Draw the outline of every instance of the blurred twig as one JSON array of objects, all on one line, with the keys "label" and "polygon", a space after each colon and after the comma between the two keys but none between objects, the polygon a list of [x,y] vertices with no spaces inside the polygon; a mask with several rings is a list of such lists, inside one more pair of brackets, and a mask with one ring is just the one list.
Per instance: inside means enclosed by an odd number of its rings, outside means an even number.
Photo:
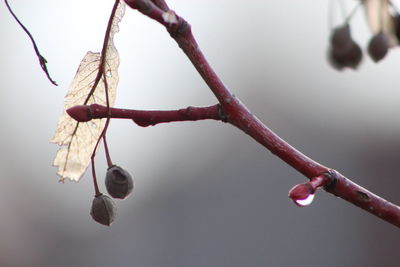
[{"label": "blurred twig", "polygon": [[45,73],[48,79],[52,84],[56,86],[58,85],[51,77],[47,68],[47,60],[43,57],[39,51],[38,47],[32,35],[29,31],[18,18],[13,11],[10,6],[8,2],[8,0],[4,0],[7,7],[10,13],[14,18],[20,26],[23,29],[30,39],[32,43],[36,54],[39,60],[40,65],[42,69]]}]

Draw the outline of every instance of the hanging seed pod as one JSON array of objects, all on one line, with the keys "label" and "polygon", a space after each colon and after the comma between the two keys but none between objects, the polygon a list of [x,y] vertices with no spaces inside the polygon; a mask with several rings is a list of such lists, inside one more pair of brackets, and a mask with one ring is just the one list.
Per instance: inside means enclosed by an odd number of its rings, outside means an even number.
[{"label": "hanging seed pod", "polygon": [[107,171],[106,177],[105,180],[105,185],[108,193],[114,198],[123,199],[127,197],[132,191],[134,186],[133,185],[133,180],[131,176],[127,171],[120,167],[115,165],[112,165]]},{"label": "hanging seed pod", "polygon": [[379,32],[371,38],[371,39],[368,46],[368,52],[374,62],[377,62],[381,60],[385,57],[388,52],[389,48],[389,40],[386,34],[382,32]]},{"label": "hanging seed pod", "polygon": [[349,24],[345,24],[345,25],[337,27],[333,30],[331,37],[331,46],[328,53],[328,57],[329,61],[334,68],[340,70],[346,67],[356,69],[360,63],[362,59],[362,53],[361,49],[357,43],[352,40],[350,32],[350,28]]},{"label": "hanging seed pod", "polygon": [[334,48],[341,48],[346,46],[352,42],[351,34],[350,32],[350,28],[349,24],[344,24],[344,25],[337,27],[333,30],[331,37],[331,43]]},{"label": "hanging seed pod", "polygon": [[329,52],[329,60],[333,67],[339,70],[341,70],[346,67],[354,69],[356,69],[360,63],[362,59],[362,52],[360,47],[354,42],[353,42],[344,49],[337,49],[331,48]]},{"label": "hanging seed pod", "polygon": [[105,195],[102,194],[97,196],[93,199],[91,210],[90,213],[93,219],[97,222],[104,225],[109,226],[111,225],[115,218],[116,214],[116,206],[113,200],[109,197]]}]

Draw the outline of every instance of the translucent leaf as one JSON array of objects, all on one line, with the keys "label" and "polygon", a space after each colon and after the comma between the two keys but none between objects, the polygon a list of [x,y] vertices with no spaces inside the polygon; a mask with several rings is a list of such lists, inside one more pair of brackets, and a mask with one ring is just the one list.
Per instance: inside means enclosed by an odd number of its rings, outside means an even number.
[{"label": "translucent leaf", "polygon": [[[115,100],[118,77],[119,56],[113,42],[114,34],[119,31],[118,23],[120,22],[124,14],[125,8],[125,3],[120,1],[114,15],[107,44],[103,52],[104,57],[104,68],[101,68],[101,53],[94,53],[89,51],[82,60],[68,92],[65,97],[65,101],[64,110],[58,121],[57,128],[51,142],[61,146],[56,155],[53,163],[58,169],[57,173],[60,177],[60,181],[67,179],[74,181],[79,181],[89,164],[97,142],[105,126],[105,119],[98,119],[83,123],[78,123],[67,114],[66,110],[71,107],[77,105],[98,103],[106,106],[106,84],[108,89],[109,102],[111,106],[114,104]],[[95,89],[89,99],[88,96],[93,89]]]}]

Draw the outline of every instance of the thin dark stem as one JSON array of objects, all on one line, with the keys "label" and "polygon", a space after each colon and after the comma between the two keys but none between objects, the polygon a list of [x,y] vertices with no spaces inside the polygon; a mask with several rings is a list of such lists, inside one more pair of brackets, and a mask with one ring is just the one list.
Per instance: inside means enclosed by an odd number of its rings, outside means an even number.
[{"label": "thin dark stem", "polygon": [[105,35],[103,42],[103,46],[101,51],[101,55],[99,67],[97,75],[95,79],[92,87],[85,100],[83,104],[86,105],[96,89],[98,84],[100,81],[104,73],[106,58],[107,48],[110,37],[113,20],[119,4],[120,0],[116,0],[113,7],[109,18]]},{"label": "thin dark stem", "polygon": [[360,2],[356,4],[356,5],[347,17],[345,21],[345,23],[347,23],[348,24],[355,14],[359,8],[362,4],[362,1],[360,1]]},{"label": "thin dark stem", "polygon": [[95,195],[96,197],[100,195],[101,195],[101,193],[99,189],[96,176],[95,167],[94,156],[92,156],[91,159],[92,175],[94,188],[95,190]]},{"label": "thin dark stem", "polygon": [[[110,106],[109,99],[108,85],[107,78],[105,74],[105,65],[107,54],[107,49],[114,17],[118,7],[120,0],[116,0],[113,7],[108,23],[106,32],[103,43],[101,54],[100,62],[96,78],[92,87],[84,102],[85,105],[92,96],[97,87],[98,83],[102,80],[104,84],[105,95],[106,99],[107,110],[107,114],[109,114],[108,110]],[[95,173],[94,161],[96,154],[97,149],[99,145],[101,139],[104,138],[104,143],[107,161],[109,166],[112,162],[110,157],[108,148],[106,143],[105,136],[111,118],[107,115],[105,125],[98,139],[92,152],[91,158],[93,179],[95,189],[96,193],[96,197],[98,195],[99,191],[97,183],[97,179]]]},{"label": "thin dark stem", "polygon": [[106,158],[108,167],[114,166],[113,165],[109,151],[107,142],[106,137],[106,135],[103,135],[103,143],[104,145]]},{"label": "thin dark stem", "polygon": [[[110,108],[109,95],[107,78],[106,77],[104,69],[103,71],[103,79],[105,87],[106,105],[106,121],[105,126],[101,135],[99,138],[103,137],[104,144],[106,157],[108,165],[108,167],[111,167],[113,165],[112,162],[108,147],[108,145],[106,139],[106,134],[110,121]],[[95,153],[96,147],[94,151],[93,153]]]},{"label": "thin dark stem", "polygon": [[58,86],[58,85],[51,77],[47,68],[47,60],[43,57],[39,51],[38,47],[32,35],[29,31],[18,18],[11,8],[8,2],[8,0],[4,0],[7,7],[10,13],[14,18],[30,39],[34,48],[36,54],[39,60],[40,65],[42,69],[45,73],[48,79],[53,85]]},{"label": "thin dark stem", "polygon": [[182,18],[178,16],[171,10],[166,11],[161,9],[152,2],[148,0],[125,0],[128,5],[165,26],[168,31],[191,61],[194,66],[212,91],[220,103],[223,116],[228,122],[240,129],[279,157],[291,166],[310,179],[314,179],[315,177],[326,176],[331,178],[331,182],[326,187],[326,191],[354,204],[388,222],[400,227],[400,208],[393,204],[375,195],[367,190],[352,182],[336,171],[329,168],[309,158],[299,151],[288,144],[266,126],[247,109],[228,89],[222,82],[211,67],[202,53],[197,43],[192,34],[190,25]]}]

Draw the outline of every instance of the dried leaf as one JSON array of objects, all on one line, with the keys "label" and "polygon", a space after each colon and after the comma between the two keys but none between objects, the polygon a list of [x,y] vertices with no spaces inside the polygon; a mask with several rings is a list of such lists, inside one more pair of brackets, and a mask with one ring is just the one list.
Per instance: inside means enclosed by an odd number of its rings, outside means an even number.
[{"label": "dried leaf", "polygon": [[[82,60],[68,92],[65,97],[65,101],[64,110],[58,121],[57,128],[51,142],[61,146],[56,155],[53,163],[58,169],[57,173],[60,177],[60,181],[67,179],[74,181],[79,181],[89,164],[97,142],[105,126],[105,119],[79,123],[72,119],[65,111],[74,105],[91,104],[95,103],[105,105],[107,102],[105,90],[108,89],[108,94],[110,106],[114,104],[115,100],[118,77],[119,56],[113,42],[114,34],[119,31],[118,25],[124,15],[125,7],[125,2],[120,1],[112,20],[109,37],[106,46],[101,53],[94,53],[89,51]],[[104,63],[102,68],[102,54],[104,58]]]}]

